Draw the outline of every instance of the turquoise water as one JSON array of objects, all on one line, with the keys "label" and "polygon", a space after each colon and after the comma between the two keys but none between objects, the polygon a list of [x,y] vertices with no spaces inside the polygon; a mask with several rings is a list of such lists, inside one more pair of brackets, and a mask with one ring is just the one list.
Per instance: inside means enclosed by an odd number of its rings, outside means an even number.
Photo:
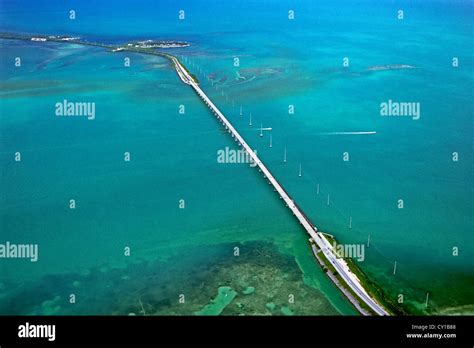
[{"label": "turquoise water", "polygon": [[[170,51],[186,58],[188,68],[195,73],[198,66],[217,80],[218,90],[201,74],[202,87],[231,120],[320,230],[334,234],[343,243],[365,243],[370,234],[371,244],[360,267],[394,298],[402,292],[412,313],[472,313],[474,283],[472,161],[473,99],[472,2],[383,2],[365,1],[355,4],[345,1],[327,3],[258,1],[232,3],[185,2],[179,6],[170,2],[132,4],[128,1],[88,5],[76,2],[38,3],[6,1],[1,5],[2,31],[78,35],[91,40],[115,42],[146,38],[187,40],[192,46]],[[183,85],[165,59],[128,54],[133,65],[123,69],[124,54],[110,54],[101,49],[73,45],[40,44],[2,40],[1,149],[1,240],[40,244],[40,262],[2,260],[2,312],[15,314],[11,302],[30,283],[55,274],[82,273],[95,267],[110,269],[159,260],[163,268],[194,269],[186,254],[205,260],[198,273],[213,264],[215,251],[233,258],[233,242],[262,241],[273,243],[282,254],[295,258],[307,285],[320,290],[314,294],[324,305],[314,307],[315,314],[354,313],[313,262],[305,234],[258,173],[245,165],[221,165],[216,162],[216,151],[233,144],[189,88]],[[53,104],[64,99],[96,102],[96,120],[55,118]],[[379,116],[379,104],[386,100],[420,102],[421,120]],[[258,137],[259,124],[272,128],[273,148],[268,148],[269,135]],[[373,71],[369,67],[406,64],[416,68]],[[370,135],[339,135],[332,132],[376,131]],[[93,310],[98,313],[112,313],[106,302]],[[76,8],[77,20],[68,21],[67,10]],[[187,20],[177,21],[177,11],[185,8]],[[22,163],[12,161],[15,151],[22,151]],[[295,9],[295,21],[287,20],[288,8]],[[405,20],[396,20],[396,10],[405,10]],[[14,57],[22,57],[22,68],[13,67]],[[77,200],[76,210],[67,209],[71,197]],[[130,151],[132,162],[123,162],[123,152]],[[64,297],[63,284],[58,281],[57,296]],[[425,294],[430,291],[430,307],[424,309]],[[460,67],[452,68],[451,59],[459,56]],[[454,150],[461,155],[458,163],[450,160]],[[342,152],[350,152],[350,162],[342,162]],[[131,257],[123,256],[123,247],[131,246]],[[344,56],[351,60],[348,69],[341,66]],[[177,113],[180,104],[186,105],[186,115]],[[254,127],[248,126],[248,112],[252,112]],[[404,210],[396,207],[400,197],[405,201]],[[233,67],[233,57],[240,57],[240,67]],[[296,106],[294,115],[287,114],[289,104]],[[281,163],[285,146],[289,163]],[[179,209],[178,200],[185,199],[186,209]],[[302,163],[303,177],[298,178],[298,164]],[[452,256],[452,247],[459,247],[459,256]],[[393,262],[397,261],[397,275],[392,276]],[[236,71],[247,80],[236,81]],[[215,298],[218,286],[208,291]],[[353,217],[353,229],[348,228],[349,217]],[[208,18],[212,4],[214,21]],[[238,116],[242,104],[245,116]],[[230,99],[220,96],[223,89]],[[327,193],[332,203],[326,205]]]}]

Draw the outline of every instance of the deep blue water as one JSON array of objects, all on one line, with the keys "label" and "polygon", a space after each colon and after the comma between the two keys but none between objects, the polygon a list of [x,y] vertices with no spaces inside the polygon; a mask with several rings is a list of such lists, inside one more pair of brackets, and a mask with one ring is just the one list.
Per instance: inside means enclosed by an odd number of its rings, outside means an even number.
[{"label": "deep blue water", "polygon": [[[472,161],[473,99],[472,1],[333,1],[329,2],[297,1],[99,1],[3,1],[0,7],[1,31],[32,33],[78,35],[87,40],[120,43],[139,38],[189,40],[191,47],[171,51],[186,58],[189,69],[196,72],[198,67],[218,79],[219,91],[201,74],[202,88],[231,119],[318,227],[346,243],[365,243],[370,234],[371,246],[361,267],[394,297],[402,292],[410,303],[422,311],[426,292],[432,293],[432,311],[472,312],[472,296],[468,288],[474,285]],[[109,54],[100,49],[65,45],[10,42],[2,41],[1,148],[2,172],[1,240],[38,241],[42,251],[41,264],[4,260],[4,278],[19,280],[37,275],[77,270],[99,264],[122,265],[132,262],[122,256],[123,245],[132,245],[136,259],[175,258],[188,247],[251,240],[271,240],[285,252],[296,255],[306,273],[340,312],[350,313],[337,292],[301,260],[310,256],[303,232],[260,177],[246,166],[217,165],[216,151],[232,144],[192,92],[182,85],[167,62],[159,58],[131,55],[132,67],[123,70],[123,54]],[[98,117],[93,121],[55,119],[51,106],[62,99],[96,101]],[[380,117],[380,103],[389,100],[421,103],[421,119]],[[272,128],[273,148],[268,147],[269,136],[257,137],[260,124]],[[78,197],[78,209],[72,212],[66,208],[70,197]],[[412,69],[373,70],[399,64],[411,65]],[[22,165],[11,161],[14,151],[23,151]],[[336,132],[374,131],[373,135],[341,135]],[[132,152],[132,163],[123,164],[123,151]],[[20,55],[24,67],[16,69],[11,62]],[[184,211],[176,208],[181,197],[187,202]],[[186,105],[186,116],[176,113],[180,104]],[[288,153],[288,164],[281,163],[285,146]],[[248,112],[252,112],[254,127],[248,127]],[[397,277],[391,276],[394,260],[398,266]],[[295,10],[295,20],[288,20],[288,9]],[[406,207],[398,209],[396,200],[403,198]],[[68,19],[70,9],[76,10],[76,20]],[[404,20],[396,19],[398,9],[404,10]],[[342,67],[343,57],[349,57],[350,67]],[[288,105],[295,105],[295,115],[288,115]],[[459,162],[452,162],[452,152],[459,152]],[[178,20],[179,10],[185,10],[185,21]],[[349,163],[342,160],[343,152],[351,154]],[[245,116],[238,117],[238,106],[243,105]],[[233,66],[233,57],[240,57],[240,67]],[[453,56],[459,58],[459,67],[452,67]],[[459,247],[459,256],[453,256],[452,247]],[[297,177],[300,162],[305,175]],[[353,229],[348,228],[349,217],[353,217]],[[247,80],[236,80],[236,71]],[[316,184],[320,184],[320,195],[316,195]],[[328,193],[332,204],[325,205]],[[230,99],[220,96],[223,89]]]}]

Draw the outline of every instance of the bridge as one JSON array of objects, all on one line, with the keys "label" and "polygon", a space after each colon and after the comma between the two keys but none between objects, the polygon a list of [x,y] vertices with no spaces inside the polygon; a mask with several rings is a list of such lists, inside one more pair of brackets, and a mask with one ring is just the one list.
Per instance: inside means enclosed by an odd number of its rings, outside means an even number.
[{"label": "bridge", "polygon": [[[360,282],[360,280],[353,274],[344,260],[337,257],[333,247],[318,229],[313,225],[311,221],[303,212],[266,167],[256,154],[232,125],[228,120],[212,102],[202,90],[194,78],[179,61],[176,57],[170,54],[161,52],[124,47],[124,50],[153,55],[163,56],[171,60],[181,80],[186,84],[192,87],[221,123],[236,142],[241,147],[247,152],[264,176],[279,194],[281,199],[285,201],[286,205],[292,212],[317,246],[322,251],[326,258],[335,269],[350,289],[370,308],[378,315],[390,315],[387,311],[369,295]],[[0,38],[18,40],[31,40],[31,36],[0,33]],[[77,44],[98,46],[112,50],[121,47],[103,44],[86,42],[79,40],[74,40],[73,43]],[[65,42],[60,40],[50,40],[50,41]]]},{"label": "bridge", "polygon": [[171,59],[181,80],[185,83],[191,86],[216,117],[218,121],[222,124],[238,145],[244,149],[258,167],[268,181],[284,201],[293,214],[335,269],[351,290],[370,308],[379,315],[390,315],[387,311],[369,295],[360,282],[360,281],[351,271],[345,261],[336,257],[333,247],[325,237],[318,230],[298,206],[272,174],[231,123],[202,90],[194,79],[175,56],[170,56]]}]

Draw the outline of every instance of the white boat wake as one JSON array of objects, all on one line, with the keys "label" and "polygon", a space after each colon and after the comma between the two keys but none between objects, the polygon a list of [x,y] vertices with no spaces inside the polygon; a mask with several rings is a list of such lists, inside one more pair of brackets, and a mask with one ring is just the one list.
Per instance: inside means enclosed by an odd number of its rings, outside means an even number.
[{"label": "white boat wake", "polygon": [[358,132],[326,132],[318,133],[318,135],[370,135],[378,133],[375,131],[360,131]]}]

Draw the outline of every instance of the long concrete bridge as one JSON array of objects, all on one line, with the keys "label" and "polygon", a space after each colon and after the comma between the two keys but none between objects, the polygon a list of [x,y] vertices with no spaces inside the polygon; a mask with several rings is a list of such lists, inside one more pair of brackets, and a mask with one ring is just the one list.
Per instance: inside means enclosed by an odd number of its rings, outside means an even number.
[{"label": "long concrete bridge", "polygon": [[[318,230],[274,177],[259,158],[256,154],[232,125],[201,89],[196,81],[175,56],[166,53],[136,49],[131,49],[127,47],[125,50],[154,55],[164,56],[172,61],[181,80],[192,87],[221,123],[232,137],[249,155],[271,185],[284,201],[317,246],[323,253],[350,289],[370,308],[378,315],[390,315],[387,311],[369,295],[362,285],[359,280],[351,271],[343,259],[337,258],[332,246],[324,236]],[[15,34],[0,34],[0,38],[19,40],[31,40],[30,36],[19,35]],[[117,46],[84,42],[80,40],[75,40],[74,43],[78,44],[99,46],[110,49],[115,49],[119,47]]]},{"label": "long concrete bridge", "polygon": [[177,72],[181,80],[192,87],[203,101],[210,109],[219,121],[237,143],[240,146],[245,150],[269,182],[284,201],[314,242],[322,251],[333,267],[334,267],[350,289],[370,308],[379,315],[390,315],[387,311],[369,295],[362,285],[359,280],[351,271],[345,261],[336,257],[333,247],[328,241],[317,229],[275,178],[256,154],[224,115],[202,90],[194,79],[182,65],[176,57],[171,56]]}]

